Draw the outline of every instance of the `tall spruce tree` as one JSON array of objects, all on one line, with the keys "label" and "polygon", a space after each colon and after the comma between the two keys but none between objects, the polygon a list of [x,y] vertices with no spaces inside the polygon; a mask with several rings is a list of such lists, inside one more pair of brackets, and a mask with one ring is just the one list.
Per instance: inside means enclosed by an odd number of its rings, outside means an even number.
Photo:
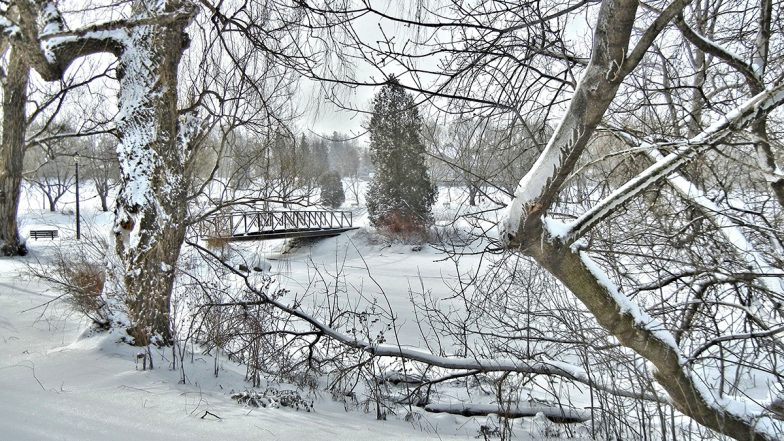
[{"label": "tall spruce tree", "polygon": [[390,76],[387,82],[373,99],[373,113],[369,125],[370,139],[370,155],[376,171],[367,194],[367,204],[371,223],[378,228],[394,232],[422,232],[432,221],[431,208],[436,198],[436,187],[430,180],[425,162],[425,147],[421,137],[422,119],[414,103],[413,97],[404,90],[396,78]]}]

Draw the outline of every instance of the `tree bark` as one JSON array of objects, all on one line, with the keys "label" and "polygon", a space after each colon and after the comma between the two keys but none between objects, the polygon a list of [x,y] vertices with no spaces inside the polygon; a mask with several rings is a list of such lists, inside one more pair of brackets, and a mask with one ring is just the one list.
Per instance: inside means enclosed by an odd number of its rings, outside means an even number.
[{"label": "tree bark", "polygon": [[30,67],[25,58],[25,54],[16,47],[11,47],[9,61],[5,80],[3,84],[3,95],[2,150],[0,156],[0,253],[6,256],[25,255],[27,251],[25,244],[18,231],[17,216],[19,204],[26,131],[27,127],[27,119],[25,110]]},{"label": "tree bark", "polygon": [[120,112],[116,123],[121,142],[118,152],[121,168],[121,186],[115,208],[115,251],[122,265],[117,277],[122,292],[118,293],[131,321],[128,332],[137,345],[170,342],[169,309],[176,264],[185,233],[186,193],[188,179],[185,172],[193,126],[178,127],[177,90],[177,70],[181,55],[189,42],[184,30],[196,12],[189,0],[134,1],[132,18],[98,24],[68,32],[52,0],[35,2],[19,2],[19,32],[14,32],[14,43],[20,46],[31,66],[47,81],[59,80],[69,65],[77,58],[96,53],[113,53],[119,58],[118,75],[120,83]]},{"label": "tree bark", "polygon": [[600,324],[619,340],[621,344],[632,349],[655,366],[654,375],[657,381],[667,392],[676,408],[706,427],[739,440],[774,440],[774,436],[758,431],[753,421],[745,420],[721,406],[705,394],[695,380],[685,369],[673,338],[671,342],[665,337],[672,334],[655,332],[651,323],[641,323],[638,317],[630,311],[617,299],[619,294],[611,292],[615,287],[606,285],[586,263],[584,252],[562,244],[559,240],[546,236],[546,232],[541,229],[537,231],[529,231],[532,239],[523,244],[523,249],[561,282],[584,303]]},{"label": "tree bark", "polygon": [[177,99],[177,69],[181,55],[187,43],[184,31],[187,20],[173,25],[163,26],[138,26],[128,31],[131,47],[126,48],[119,58],[120,97],[121,109],[117,123],[121,144],[118,148],[121,170],[121,185],[115,208],[116,219],[114,229],[116,237],[115,249],[123,264],[123,293],[132,325],[128,332],[139,346],[154,343],[168,344],[171,339],[169,310],[176,265],[185,232],[187,177],[183,175],[188,150],[179,143]]}]

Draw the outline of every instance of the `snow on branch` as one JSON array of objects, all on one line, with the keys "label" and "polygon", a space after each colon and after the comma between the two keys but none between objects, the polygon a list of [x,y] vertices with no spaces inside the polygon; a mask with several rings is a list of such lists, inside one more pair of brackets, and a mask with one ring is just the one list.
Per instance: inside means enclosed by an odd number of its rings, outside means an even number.
[{"label": "snow on branch", "polygon": [[[620,187],[564,228],[551,232],[553,237],[557,237],[567,242],[572,242],[587,233],[596,225],[614,213],[617,208],[638,195],[663,178],[671,174],[702,152],[710,148],[732,132],[745,128],[752,122],[784,103],[784,80],[771,88],[753,97],[737,108],[725,115],[718,121],[693,138],[681,142],[671,143],[643,143],[639,146],[644,150],[653,151],[662,148],[674,148],[673,152],[663,157],[625,184]],[[619,133],[622,137],[627,135]],[[635,140],[630,139],[634,145]]]},{"label": "snow on branch", "polygon": [[704,52],[715,56],[723,60],[739,72],[754,84],[762,86],[765,82],[761,76],[761,69],[756,69],[743,60],[743,58],[724,47],[697,32],[686,23],[682,16],[678,16],[675,21],[676,25],[686,39]]},{"label": "snow on branch", "polygon": [[779,326],[765,331],[744,333],[742,334],[735,334],[722,336],[714,338],[706,342],[697,349],[693,351],[689,358],[690,361],[697,359],[702,353],[711,347],[720,343],[727,341],[750,339],[769,337],[784,333],[784,326]]},{"label": "snow on branch", "polygon": [[[705,195],[702,190],[678,173],[666,177],[671,186],[685,198],[691,201],[701,208],[701,212],[717,226],[720,232],[735,249],[738,255],[742,259],[752,268],[765,275],[761,279],[762,284],[771,292],[784,296],[784,273],[770,264],[765,257],[748,239],[734,218],[727,215],[718,205]],[[655,162],[662,160],[663,156],[657,150],[650,150],[646,153]]]},{"label": "snow on branch", "polygon": [[548,240],[545,230],[545,236],[539,245],[541,249],[535,251],[547,259],[537,260],[561,280],[588,308],[600,324],[619,340],[621,344],[635,351],[652,364],[654,377],[660,386],[667,391],[674,406],[682,412],[706,426],[737,439],[747,439],[750,432],[755,439],[773,440],[778,439],[782,429],[781,424],[772,420],[765,408],[752,401],[726,396],[718,398],[701,377],[691,369],[674,336],[662,322],[651,316],[619,289],[603,269],[590,256],[585,250],[565,246],[557,240]]},{"label": "snow on branch", "polygon": [[19,34],[20,30],[19,26],[18,26],[12,21],[3,14],[0,14],[0,34],[2,34],[13,38]]},{"label": "snow on branch", "polygon": [[547,418],[555,422],[564,422],[568,423],[589,421],[592,417],[589,411],[559,407],[517,405],[507,406],[492,404],[450,403],[432,403],[425,406],[425,411],[436,413],[447,413],[468,416],[483,416],[491,414],[497,414],[508,418],[531,417],[541,413]]},{"label": "snow on branch", "polygon": [[65,23],[59,10],[57,9],[55,1],[50,0],[41,2],[39,7],[41,12],[40,13],[42,25],[42,29],[40,33],[41,36],[51,34],[62,32],[65,30]]},{"label": "snow on branch", "polygon": [[71,63],[78,58],[97,53],[112,53],[119,56],[127,47],[129,31],[137,27],[155,25],[164,26],[182,22],[190,22],[197,12],[196,6],[189,2],[183,2],[177,10],[151,14],[147,13],[141,16],[92,24],[73,30],[68,30],[54,0],[48,0],[37,3],[24,1],[18,3],[20,17],[19,26],[15,25],[6,17],[0,14],[0,31],[12,37],[15,45],[24,50],[31,64],[46,81],[55,81],[59,79]]},{"label": "snow on branch", "polygon": [[397,357],[412,361],[421,362],[431,366],[455,370],[485,372],[510,372],[558,376],[580,383],[588,385],[598,390],[614,395],[651,401],[666,402],[666,398],[650,393],[625,390],[595,382],[580,366],[552,360],[530,360],[484,359],[464,357],[440,356],[416,348],[390,344],[379,344],[359,339],[354,336],[343,333],[324,323],[314,316],[295,307],[288,306],[258,290],[249,280],[248,276],[222,261],[218,256],[208,249],[191,241],[186,241],[186,243],[219,262],[236,275],[242,277],[246,286],[260,297],[261,301],[251,302],[233,302],[203,305],[209,307],[218,307],[265,304],[270,305],[309,324],[320,334],[331,338],[347,347],[357,349],[378,357]]},{"label": "snow on branch", "polygon": [[173,24],[184,21],[187,22],[193,18],[197,11],[196,7],[189,3],[185,2],[180,8],[174,11],[165,13],[158,13],[153,15],[95,23],[72,30],[67,30],[63,27],[57,28],[58,27],[45,28],[40,35],[41,40],[61,38],[76,38],[99,32],[125,31],[136,27],[153,25],[164,26]]},{"label": "snow on branch", "polygon": [[[736,434],[753,432],[759,439],[777,439],[781,429],[780,423],[775,423],[766,415],[763,407],[753,402],[729,397],[716,397],[703,381],[688,368],[688,359],[684,357],[672,333],[658,320],[652,317],[618,289],[616,285],[585,251],[561,247],[570,260],[577,259],[582,268],[570,266],[571,270],[588,271],[603,292],[597,292],[589,288],[576,294],[585,302],[603,326],[613,328],[611,332],[619,338],[624,345],[631,348],[651,362],[656,369],[654,374],[660,385],[664,387],[673,399],[673,404],[686,414],[713,428],[724,427],[724,433],[737,438]],[[767,332],[772,335],[782,330],[777,328]]]}]

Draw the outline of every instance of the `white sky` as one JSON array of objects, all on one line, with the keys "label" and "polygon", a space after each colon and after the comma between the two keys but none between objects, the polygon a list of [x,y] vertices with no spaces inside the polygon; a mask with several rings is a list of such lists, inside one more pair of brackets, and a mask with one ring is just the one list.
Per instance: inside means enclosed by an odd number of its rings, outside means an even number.
[{"label": "white sky", "polygon": [[[323,96],[318,95],[318,86],[311,81],[303,79],[297,101],[301,103],[303,115],[297,123],[299,129],[324,134],[329,134],[335,131],[357,135],[363,134],[369,117],[366,113],[342,109]],[[377,17],[368,15],[355,23],[355,28],[360,38],[366,43],[374,43],[383,39],[383,35],[393,37],[400,44],[413,36],[412,29],[387,21],[381,22]],[[592,11],[576,15],[571,15],[565,30],[566,37],[571,45],[577,48],[583,48],[586,53],[590,47],[591,35],[591,27],[588,23],[591,19]],[[371,87],[359,87],[349,90],[345,88],[345,93],[340,96],[344,106],[366,112],[372,107],[370,103],[377,88]],[[391,68],[383,73],[373,66],[366,63],[358,65],[354,73],[358,79],[380,79],[384,74],[401,72],[402,68]],[[380,0],[380,3],[386,3],[389,14],[401,14],[400,9],[405,7],[396,2]],[[437,64],[438,59],[432,58],[419,61],[419,65],[434,68]],[[367,141],[367,135],[361,138]],[[401,78],[404,83],[407,79]]]}]

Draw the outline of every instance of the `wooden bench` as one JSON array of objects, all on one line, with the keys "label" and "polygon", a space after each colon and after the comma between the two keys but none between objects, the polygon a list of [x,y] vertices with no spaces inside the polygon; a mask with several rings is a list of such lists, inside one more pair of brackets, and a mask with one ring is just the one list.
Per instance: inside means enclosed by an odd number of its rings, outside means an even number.
[{"label": "wooden bench", "polygon": [[53,239],[58,237],[58,230],[54,229],[40,229],[36,230],[30,230],[30,237],[36,240],[39,238],[48,238]]}]

